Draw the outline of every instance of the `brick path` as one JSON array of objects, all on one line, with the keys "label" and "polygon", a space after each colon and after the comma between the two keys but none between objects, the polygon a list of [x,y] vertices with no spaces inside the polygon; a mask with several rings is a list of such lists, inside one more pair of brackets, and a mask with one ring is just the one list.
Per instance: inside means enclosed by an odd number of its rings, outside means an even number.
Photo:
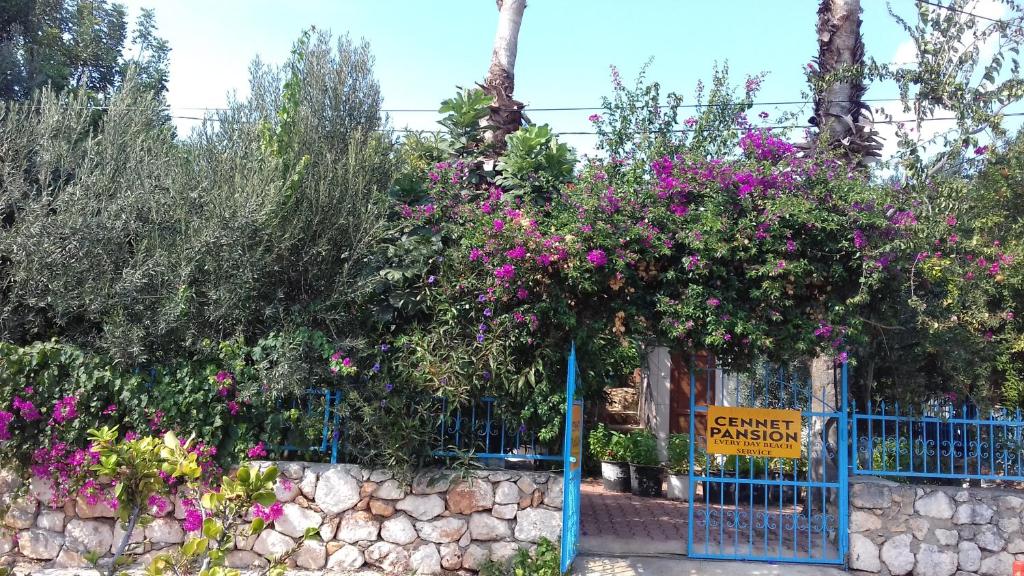
[{"label": "brick path", "polygon": [[[580,552],[594,554],[685,554],[687,545],[688,504],[661,498],[642,498],[631,495],[604,491],[599,480],[585,479],[581,488]],[[772,528],[755,527],[752,531],[747,523],[742,529],[729,528],[705,530],[702,523],[695,527],[695,546],[706,553],[745,556],[751,554],[773,556],[777,554],[809,557],[808,548],[813,549],[813,557],[834,557],[838,554],[831,543],[821,541],[819,532],[808,538],[808,532],[791,532],[780,519],[780,513],[789,517],[788,527],[792,527],[793,516],[806,518],[803,506],[778,508],[773,505],[768,508],[755,508],[754,512],[767,513],[771,518]],[[728,506],[714,508],[721,514],[736,507]],[[706,536],[710,543],[704,544]]]},{"label": "brick path", "polygon": [[642,498],[628,494],[612,493],[604,491],[599,480],[588,479],[583,482],[581,493],[581,549],[592,552],[609,553],[685,553],[687,533],[687,504],[658,498]]}]

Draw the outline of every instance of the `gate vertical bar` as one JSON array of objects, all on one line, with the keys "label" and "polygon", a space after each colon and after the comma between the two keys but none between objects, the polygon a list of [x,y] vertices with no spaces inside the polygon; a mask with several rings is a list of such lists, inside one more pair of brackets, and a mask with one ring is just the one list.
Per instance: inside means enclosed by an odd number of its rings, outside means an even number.
[{"label": "gate vertical bar", "polygon": [[563,448],[563,496],[562,527],[560,547],[560,567],[562,575],[567,573],[576,556],[580,529],[580,495],[582,470],[583,400],[576,400],[577,369],[575,343],[571,347],[568,363],[566,390],[566,415]]},{"label": "gate vertical bar", "polygon": [[[695,378],[696,362],[691,356],[689,375],[689,400],[690,404],[689,411],[689,432],[690,436],[689,449],[688,482],[689,498],[687,531],[687,554],[692,553],[694,528],[694,509],[697,503],[696,499],[694,473],[695,459],[695,446],[697,439],[694,414],[696,376]],[[708,495],[706,482],[704,482],[704,496]],[[707,472],[702,470],[702,476]]]},{"label": "gate vertical bar", "polygon": [[[841,389],[839,435],[839,464],[837,468],[839,477],[839,518],[837,528],[839,532],[839,556],[842,560],[844,569],[847,565],[847,552],[849,544],[848,500],[849,466],[848,459],[850,455],[846,447],[849,446],[849,440],[848,417],[849,413],[848,400],[848,361],[843,361],[841,367]],[[854,436],[858,432],[854,430]]]}]

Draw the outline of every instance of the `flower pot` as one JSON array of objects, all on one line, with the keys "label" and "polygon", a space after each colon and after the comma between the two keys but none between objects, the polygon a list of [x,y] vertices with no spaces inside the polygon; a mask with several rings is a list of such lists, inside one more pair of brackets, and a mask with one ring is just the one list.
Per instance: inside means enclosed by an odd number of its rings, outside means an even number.
[{"label": "flower pot", "polygon": [[689,478],[688,474],[669,474],[667,484],[667,495],[670,500],[689,501]]},{"label": "flower pot", "polygon": [[601,464],[603,488],[608,491],[625,493],[630,491],[631,486],[629,465],[624,462],[608,462],[602,461]]},{"label": "flower pot", "polygon": [[736,484],[730,482],[716,481],[720,477],[712,470],[712,475],[703,485],[704,500],[711,504],[732,504],[736,502]]},{"label": "flower pot", "polygon": [[662,493],[662,481],[663,469],[659,466],[649,466],[629,464],[631,487],[631,494],[644,497],[659,497]]}]

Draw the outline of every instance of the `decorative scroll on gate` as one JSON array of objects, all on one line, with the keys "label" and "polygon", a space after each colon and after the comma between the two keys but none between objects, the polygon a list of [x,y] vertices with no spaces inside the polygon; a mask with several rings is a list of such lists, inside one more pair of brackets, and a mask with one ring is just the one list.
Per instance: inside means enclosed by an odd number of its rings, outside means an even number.
[{"label": "decorative scroll on gate", "polygon": [[766,366],[753,375],[743,376],[718,369],[709,363],[691,368],[691,390],[698,390],[697,378],[717,378],[718,386],[705,386],[705,397],[691,393],[690,428],[693,440],[690,447],[688,550],[689,557],[803,563],[845,564],[848,544],[847,523],[848,446],[847,407],[847,364],[819,371],[814,378],[810,369],[798,370]]},{"label": "decorative scroll on gate", "polygon": [[560,567],[563,574],[567,573],[576,556],[579,537],[580,515],[580,498],[582,467],[583,427],[583,400],[575,398],[576,392],[577,369],[575,347],[573,342],[568,363],[566,394],[566,416],[563,457],[564,461],[562,526]]}]

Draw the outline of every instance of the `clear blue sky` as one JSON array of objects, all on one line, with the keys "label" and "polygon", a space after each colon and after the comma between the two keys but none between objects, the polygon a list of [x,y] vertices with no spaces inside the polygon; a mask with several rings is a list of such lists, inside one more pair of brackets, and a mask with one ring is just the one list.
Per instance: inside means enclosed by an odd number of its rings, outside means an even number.
[{"label": "clear blue sky", "polygon": [[[655,57],[648,77],[660,81],[665,91],[680,91],[690,103],[696,81],[708,78],[714,62],[727,60],[737,84],[749,73],[768,72],[759,101],[799,100],[805,87],[803,69],[816,52],[815,22],[818,0],[724,0],[720,1],[648,0],[530,0],[521,29],[516,74],[516,97],[534,107],[596,106],[609,90],[609,65],[616,64],[629,81],[648,58]],[[376,70],[387,108],[434,108],[459,85],[467,86],[483,78],[488,65],[497,16],[494,0],[294,0],[287,2],[264,0],[127,0],[132,15],[141,7],[155,8],[160,34],[171,43],[169,99],[174,115],[202,115],[196,108],[224,106],[228,90],[245,93],[249,62],[257,55],[274,64],[285,60],[293,41],[310,25],[368,40],[376,57]],[[904,33],[888,14],[884,0],[863,0],[863,30],[868,54],[885,63],[910,56]],[[529,114],[534,121],[550,123],[557,131],[589,130],[588,112],[538,112]],[[393,126],[421,129],[435,128],[436,113],[392,113]],[[566,136],[565,141],[585,152],[593,148],[592,136]],[[875,99],[895,96],[894,86],[874,86],[868,94]],[[893,7],[904,16],[914,14],[911,0],[892,0]],[[179,127],[186,131],[195,123],[179,119]],[[780,110],[770,107],[766,109],[774,118]]]}]

